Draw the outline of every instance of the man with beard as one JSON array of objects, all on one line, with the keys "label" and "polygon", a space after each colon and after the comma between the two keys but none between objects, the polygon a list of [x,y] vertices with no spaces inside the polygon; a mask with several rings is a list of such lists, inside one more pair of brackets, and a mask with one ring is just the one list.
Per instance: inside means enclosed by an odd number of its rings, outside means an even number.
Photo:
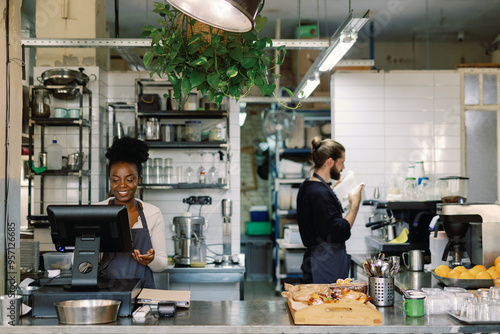
[{"label": "man with beard", "polygon": [[299,230],[303,244],[307,247],[304,255],[302,267],[304,283],[335,283],[338,278],[344,279],[349,276],[350,263],[345,247],[345,242],[351,236],[351,229],[360,206],[362,185],[354,194],[349,195],[350,208],[344,218],[341,204],[328,183],[331,179],[340,180],[340,174],[344,168],[345,156],[345,148],[339,143],[330,139],[321,140],[318,136],[312,139],[312,156],[314,175],[303,182],[300,187],[297,198],[297,209]]}]

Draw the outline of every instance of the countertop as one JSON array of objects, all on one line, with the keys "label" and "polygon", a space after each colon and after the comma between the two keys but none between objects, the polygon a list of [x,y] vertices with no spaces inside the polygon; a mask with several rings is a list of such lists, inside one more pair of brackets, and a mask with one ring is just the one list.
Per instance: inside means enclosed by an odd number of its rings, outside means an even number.
[{"label": "countertop", "polygon": [[[492,333],[500,331],[500,324],[476,325],[465,324],[446,314],[428,315],[418,318],[410,318],[405,316],[402,310],[402,299],[400,295],[396,294],[394,306],[377,308],[383,314],[383,326],[339,326],[295,325],[286,305],[286,300],[260,300],[238,301],[191,301],[191,307],[171,318],[157,319],[150,315],[145,319],[139,320],[132,318],[120,318],[114,323],[98,325],[75,326],[59,325],[57,318],[34,318],[30,316],[22,317],[19,326],[0,326],[0,333],[20,333],[24,334],[53,333],[103,333],[107,334],[168,333],[298,333]],[[395,278],[396,290],[423,287],[441,287],[429,272],[412,272],[403,269]],[[363,260],[359,257],[353,256],[354,262]]]},{"label": "countertop", "polygon": [[75,326],[59,325],[57,318],[44,319],[40,318],[23,317],[19,326],[0,326],[0,333],[20,333],[24,334],[55,333],[103,333],[107,334],[168,333],[317,333],[423,333],[499,332],[500,325],[466,325],[448,315],[433,315],[416,318],[406,318],[401,308],[402,298],[396,298],[395,305],[391,307],[378,307],[383,316],[383,326],[326,326],[294,325],[285,300],[247,301],[219,301],[215,302],[193,301],[189,310],[183,314],[179,314],[172,318],[165,318],[159,319],[149,316],[144,320],[137,320],[133,318],[120,318],[114,323],[98,325]]}]

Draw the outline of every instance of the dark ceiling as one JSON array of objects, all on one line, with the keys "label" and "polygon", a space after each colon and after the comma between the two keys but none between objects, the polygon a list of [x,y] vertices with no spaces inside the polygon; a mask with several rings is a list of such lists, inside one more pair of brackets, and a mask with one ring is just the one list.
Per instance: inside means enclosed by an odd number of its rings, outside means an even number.
[{"label": "dark ceiling", "polygon": [[[389,41],[406,42],[417,41],[446,42],[458,41],[458,33],[464,33],[464,41],[475,42],[486,45],[492,42],[500,33],[500,0],[352,0],[350,4],[345,0],[266,0],[262,14],[268,18],[268,23],[262,34],[272,38],[276,38],[276,22],[279,17],[281,27],[280,32],[280,38],[295,38],[294,32],[296,26],[300,23],[319,23],[321,37],[330,37],[347,15],[351,6],[355,17],[360,17],[369,9],[371,20],[374,24],[374,31],[375,41]],[[155,0],[138,1],[134,0],[119,0],[119,38],[136,38],[140,36],[142,26],[155,23],[157,16],[152,11]],[[107,20],[111,37],[115,36],[115,0],[106,0]],[[369,29],[367,24],[364,29]]]}]

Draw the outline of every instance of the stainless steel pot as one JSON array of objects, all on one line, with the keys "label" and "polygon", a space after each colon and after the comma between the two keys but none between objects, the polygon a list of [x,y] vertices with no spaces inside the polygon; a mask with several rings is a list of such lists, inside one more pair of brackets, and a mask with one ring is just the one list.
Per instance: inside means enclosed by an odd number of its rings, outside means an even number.
[{"label": "stainless steel pot", "polygon": [[81,85],[85,86],[89,81],[89,77],[83,73],[84,68],[80,68],[79,71],[75,70],[67,69],[54,69],[48,70],[42,73],[40,81],[45,85]]}]

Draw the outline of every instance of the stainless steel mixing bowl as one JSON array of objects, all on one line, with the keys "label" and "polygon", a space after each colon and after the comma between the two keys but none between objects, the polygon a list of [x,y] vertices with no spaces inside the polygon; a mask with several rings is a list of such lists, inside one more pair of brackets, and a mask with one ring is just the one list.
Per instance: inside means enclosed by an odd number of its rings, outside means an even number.
[{"label": "stainless steel mixing bowl", "polygon": [[121,302],[116,300],[96,299],[87,299],[85,300],[71,300],[54,303],[60,324],[94,324],[107,323],[116,321]]}]

